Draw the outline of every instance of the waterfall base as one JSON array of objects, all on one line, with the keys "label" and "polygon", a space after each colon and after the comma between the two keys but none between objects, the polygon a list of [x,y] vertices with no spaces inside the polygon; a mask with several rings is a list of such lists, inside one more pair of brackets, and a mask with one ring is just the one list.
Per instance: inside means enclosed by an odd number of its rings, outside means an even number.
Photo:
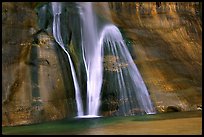
[{"label": "waterfall base", "polygon": [[74,118],[98,118],[103,116],[93,115],[84,115],[82,116],[77,116]]},{"label": "waterfall base", "polygon": [[149,112],[146,114],[151,115],[156,114],[156,112]]}]

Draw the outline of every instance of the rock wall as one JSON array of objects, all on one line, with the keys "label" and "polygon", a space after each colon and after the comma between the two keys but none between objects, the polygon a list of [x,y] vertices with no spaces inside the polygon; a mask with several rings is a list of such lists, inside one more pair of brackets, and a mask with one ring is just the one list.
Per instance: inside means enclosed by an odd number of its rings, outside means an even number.
[{"label": "rock wall", "polygon": [[46,32],[40,29],[37,23],[38,19],[37,15],[34,9],[38,4],[34,3],[15,3],[4,2],[2,5],[2,125],[4,126],[19,125],[59,119],[69,116],[74,116],[75,114],[74,94],[72,84],[72,79],[66,57],[63,53],[63,51],[56,46],[53,37]]}]

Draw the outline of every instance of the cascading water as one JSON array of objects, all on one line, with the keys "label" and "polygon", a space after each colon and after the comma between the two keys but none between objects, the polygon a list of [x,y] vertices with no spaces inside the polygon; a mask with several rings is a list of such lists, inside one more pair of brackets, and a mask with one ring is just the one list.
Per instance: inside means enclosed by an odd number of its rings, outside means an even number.
[{"label": "cascading water", "polygon": [[61,7],[61,3],[53,2],[52,3],[53,19],[53,34],[56,41],[60,46],[66,54],[69,60],[70,65],[73,79],[75,89],[75,93],[77,106],[77,115],[80,116],[84,115],[83,108],[82,100],[81,99],[80,90],[77,79],[74,67],[70,56],[68,52],[65,48],[61,35],[60,21]]},{"label": "cascading water", "polygon": [[[111,56],[113,60],[115,61],[108,65],[114,65],[114,70],[112,71],[116,72],[111,76],[112,78],[108,80],[110,80],[109,87],[113,87],[115,90],[116,88],[119,93],[119,108],[118,112],[119,114],[128,115],[133,115],[138,113],[138,110],[140,113],[144,111],[148,114],[154,114],[155,110],[151,102],[147,89],[141,76],[128,50],[126,45],[123,40],[123,38],[119,30],[115,25],[109,24],[104,26],[101,33],[100,38],[100,44],[103,45],[105,55],[110,57]],[[110,88],[109,88],[109,90],[114,90]],[[137,109],[139,108],[140,110]]]},{"label": "cascading water", "polygon": [[104,74],[103,69],[103,60],[104,56],[111,56],[115,58],[115,67],[117,67],[116,72],[111,75],[112,77],[108,84],[113,86],[110,86],[109,90],[117,90],[117,96],[119,100],[118,107],[118,114],[127,115],[133,115],[138,113],[138,108],[140,112],[144,112],[148,114],[154,114],[155,112],[154,108],[151,102],[147,89],[141,76],[130,54],[119,30],[115,25],[109,24],[104,25],[101,30],[99,29],[97,20],[93,11],[92,7],[92,3],[88,2],[84,3],[78,3],[76,4],[79,9],[79,14],[81,21],[80,27],[81,41],[82,55],[86,71],[87,81],[87,110],[84,114],[83,110],[83,106],[81,98],[81,95],[74,67],[70,56],[67,50],[65,49],[63,41],[61,36],[60,25],[61,3],[52,2],[53,18],[53,34],[56,41],[67,55],[69,60],[70,65],[74,83],[76,99],[77,107],[77,117],[81,118],[92,117],[99,117],[99,110],[101,103],[101,90],[103,82],[103,78]]},{"label": "cascading water", "polygon": [[83,57],[86,70],[87,78],[87,116],[93,117],[98,116],[98,114],[100,103],[100,93],[102,84],[103,72],[103,68],[102,64],[103,60],[103,55],[101,46],[98,41],[98,35],[97,24],[94,13],[92,10],[92,5],[90,2],[86,2],[78,5],[81,7],[80,14],[82,21],[81,28],[82,26],[81,32],[82,30],[82,41]]}]

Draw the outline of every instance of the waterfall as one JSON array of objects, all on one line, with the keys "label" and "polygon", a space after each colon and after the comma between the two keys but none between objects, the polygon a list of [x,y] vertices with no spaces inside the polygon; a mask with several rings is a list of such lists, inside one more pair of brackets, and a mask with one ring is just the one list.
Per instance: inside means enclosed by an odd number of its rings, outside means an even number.
[{"label": "waterfall", "polygon": [[142,78],[134,62],[119,30],[115,25],[111,24],[107,24],[103,25],[102,29],[99,29],[98,24],[95,13],[93,11],[91,2],[76,3],[79,10],[79,15],[81,20],[80,29],[81,40],[82,56],[84,63],[86,72],[87,82],[86,80],[87,88],[87,98],[86,102],[87,109],[85,113],[83,111],[80,89],[78,84],[76,75],[72,61],[68,51],[66,50],[61,36],[60,25],[60,17],[62,9],[61,4],[56,2],[52,2],[53,18],[53,34],[56,41],[66,54],[69,60],[72,75],[74,83],[76,99],[77,107],[77,117],[81,118],[92,117],[99,117],[99,110],[101,103],[101,90],[103,82],[104,73],[103,68],[104,68],[103,64],[105,56],[111,56],[114,61],[112,65],[114,65],[114,73],[111,74],[112,78],[108,81],[112,88],[107,90],[117,90],[118,94],[117,96],[119,100],[118,113],[124,115],[133,115],[139,112],[144,112],[148,114],[153,114],[156,112],[152,104],[148,91]]},{"label": "waterfall", "polygon": [[[115,88],[119,87],[119,98],[123,100],[119,109],[120,113],[127,115],[131,115],[139,112],[134,112],[133,108],[138,108],[148,114],[154,114],[155,112],[153,105],[152,105],[150,97],[144,82],[126,46],[124,42],[121,34],[119,30],[115,25],[111,24],[105,24],[101,30],[97,25],[98,23],[92,8],[92,3],[88,2],[86,3],[79,3],[80,10],[80,15],[82,20],[81,29],[82,44],[83,58],[84,59],[87,76],[87,102],[88,106],[87,115],[95,116],[100,114],[98,114],[100,104],[100,100],[102,83],[103,77],[103,52],[106,52],[106,54],[111,54],[119,58],[117,61],[119,66],[118,73],[113,77],[116,77],[115,82]],[[128,99],[130,101],[127,103],[125,103],[124,99]],[[114,83],[111,79],[110,84]]]},{"label": "waterfall", "polygon": [[101,33],[100,38],[100,44],[103,45],[104,51],[105,54],[112,57],[113,60],[111,66],[114,62],[114,69],[115,73],[112,76],[114,77],[109,81],[109,85],[114,84],[113,86],[116,90],[118,86],[119,96],[121,100],[119,108],[120,114],[127,115],[133,115],[138,113],[138,110],[133,110],[136,108],[140,108],[140,114],[142,110],[148,114],[153,114],[156,112],[151,102],[151,100],[148,92],[144,82],[128,50],[126,45],[123,40],[123,38],[119,30],[115,25],[109,24],[104,26]]},{"label": "waterfall", "polygon": [[82,20],[81,28],[82,27],[81,31],[82,37],[82,43],[83,57],[86,70],[87,78],[87,115],[92,116],[97,116],[100,114],[98,114],[100,103],[100,95],[103,77],[103,65],[102,67],[103,59],[103,53],[101,45],[99,44],[99,40],[97,27],[97,23],[95,17],[95,15],[92,9],[92,4],[89,2],[84,2],[83,4],[79,3],[80,7],[81,7],[80,12],[80,16]]},{"label": "waterfall", "polygon": [[74,84],[75,90],[75,94],[77,106],[77,115],[80,116],[84,115],[83,108],[82,100],[81,99],[80,90],[77,79],[75,71],[73,64],[73,63],[70,56],[68,51],[66,50],[61,36],[60,19],[61,10],[62,6],[61,8],[61,3],[56,2],[52,2],[53,19],[53,35],[55,39],[55,40],[63,50],[66,54],[68,58],[70,64],[72,76]]}]

